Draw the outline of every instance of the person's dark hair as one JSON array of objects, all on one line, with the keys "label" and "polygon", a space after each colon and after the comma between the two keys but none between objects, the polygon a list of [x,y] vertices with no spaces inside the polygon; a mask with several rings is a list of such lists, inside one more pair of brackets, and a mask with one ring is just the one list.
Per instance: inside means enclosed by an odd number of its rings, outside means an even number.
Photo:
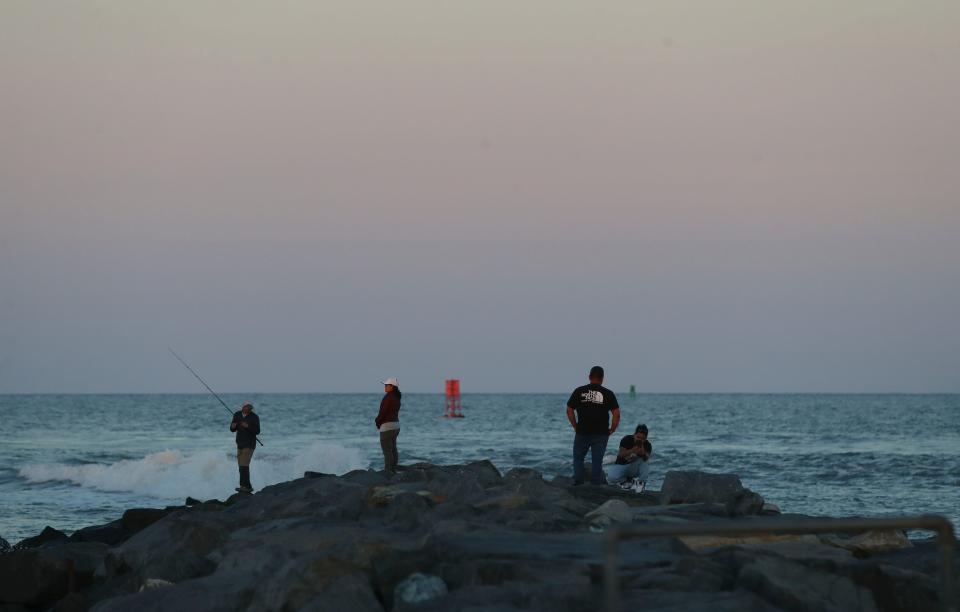
[{"label": "person's dark hair", "polygon": [[402,399],[402,394],[400,390],[397,386],[394,386],[392,391],[390,392],[395,395],[398,400]]},{"label": "person's dark hair", "polygon": [[593,366],[589,373],[589,378],[594,379],[594,378],[602,380],[604,377],[604,369],[600,366]]},{"label": "person's dark hair", "polygon": [[635,434],[638,433],[642,432],[647,435],[649,431],[647,426],[645,424],[641,424],[636,427]]}]

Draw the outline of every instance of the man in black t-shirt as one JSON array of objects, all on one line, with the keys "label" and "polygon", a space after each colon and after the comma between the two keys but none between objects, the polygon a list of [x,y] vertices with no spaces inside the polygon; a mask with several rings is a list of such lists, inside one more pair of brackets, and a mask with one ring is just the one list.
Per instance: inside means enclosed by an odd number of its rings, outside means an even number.
[{"label": "man in black t-shirt", "polygon": [[[576,433],[573,448],[573,457],[574,485],[584,484],[584,459],[589,449],[592,459],[591,484],[604,484],[602,463],[609,436],[615,432],[620,420],[620,412],[617,399],[613,392],[602,386],[605,371],[599,366],[594,366],[589,373],[590,384],[575,389],[567,402],[567,417]],[[613,416],[612,425],[607,415],[612,412]]]},{"label": "man in black t-shirt", "polygon": [[652,453],[652,444],[647,440],[648,430],[647,425],[641,424],[636,429],[634,435],[629,435],[622,438],[615,463],[607,468],[608,481],[612,484],[620,484],[626,488],[632,488],[635,480],[640,486],[640,490],[644,489],[650,470],[648,461]]}]

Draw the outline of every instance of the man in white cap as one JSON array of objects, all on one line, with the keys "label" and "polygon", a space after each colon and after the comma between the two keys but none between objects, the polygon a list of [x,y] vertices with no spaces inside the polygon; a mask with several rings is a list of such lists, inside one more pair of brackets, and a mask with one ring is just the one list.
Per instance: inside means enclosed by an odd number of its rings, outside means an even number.
[{"label": "man in white cap", "polygon": [[399,389],[398,378],[392,377],[383,381],[385,394],[381,401],[378,415],[375,420],[380,436],[380,442],[384,457],[384,469],[387,474],[393,474],[397,471],[398,462],[397,439],[400,431],[399,414],[402,394]]}]

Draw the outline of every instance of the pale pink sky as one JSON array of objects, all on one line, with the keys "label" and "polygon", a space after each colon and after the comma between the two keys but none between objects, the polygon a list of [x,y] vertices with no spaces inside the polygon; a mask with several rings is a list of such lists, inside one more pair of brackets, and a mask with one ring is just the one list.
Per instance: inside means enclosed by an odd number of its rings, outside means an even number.
[{"label": "pale pink sky", "polygon": [[440,390],[443,377],[460,376],[465,391],[567,390],[596,362],[606,366],[611,387],[659,391],[960,391],[960,28],[960,4],[954,1],[740,2],[197,2],[6,2],[0,12],[0,392],[197,390],[165,349],[172,345],[223,390],[377,390],[376,380],[396,374],[409,390]]}]

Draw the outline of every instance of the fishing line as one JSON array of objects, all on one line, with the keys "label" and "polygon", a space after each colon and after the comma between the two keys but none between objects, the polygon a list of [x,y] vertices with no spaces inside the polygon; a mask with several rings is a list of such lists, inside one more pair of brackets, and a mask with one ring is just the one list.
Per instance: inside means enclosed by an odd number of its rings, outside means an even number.
[{"label": "fishing line", "polygon": [[[173,349],[168,347],[169,352],[192,374],[212,394],[228,412],[232,416],[235,414],[216,392],[191,368]],[[257,442],[263,447],[263,444],[258,437],[255,436]]]}]

